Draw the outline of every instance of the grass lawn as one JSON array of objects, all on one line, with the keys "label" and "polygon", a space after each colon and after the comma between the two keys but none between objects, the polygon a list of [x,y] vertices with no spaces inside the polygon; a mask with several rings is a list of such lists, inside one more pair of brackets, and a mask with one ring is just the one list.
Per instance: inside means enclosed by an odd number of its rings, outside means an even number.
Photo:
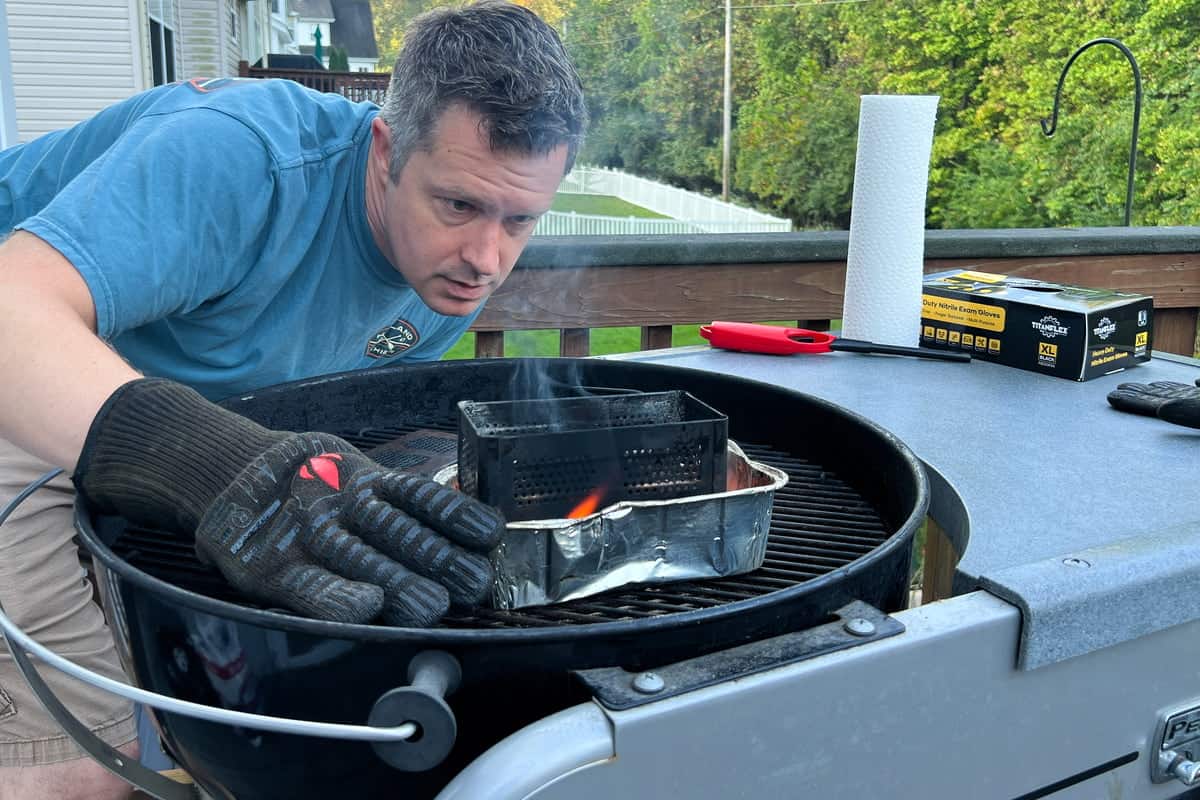
[{"label": "grass lawn", "polygon": [[559,192],[555,197],[551,210],[558,212],[573,212],[592,215],[620,217],[668,218],[665,216],[612,196]]},{"label": "grass lawn", "polygon": [[[559,333],[555,330],[538,330],[534,331],[510,331],[505,333],[505,355],[512,357],[536,357],[557,356],[559,352]],[[591,335],[591,355],[602,355],[636,351],[640,349],[640,329],[635,327],[593,329]],[[672,346],[680,346],[705,343],[698,333],[699,325],[675,326],[672,339]],[[467,333],[445,354],[444,359],[474,358],[474,333]]]},{"label": "grass lawn", "polygon": [[[559,335],[557,330],[539,330],[535,331],[510,331],[505,333],[505,357],[538,357],[557,356],[559,352]],[[611,328],[596,328],[591,331],[590,355],[603,355],[636,351],[640,349],[640,327],[615,327]],[[677,325],[673,327],[672,346],[677,347],[707,343],[699,335],[699,325]],[[467,333],[445,354],[444,359],[465,359],[474,357],[474,333]],[[777,322],[768,323],[783,326],[795,326],[794,322]],[[840,320],[834,322],[835,328],[840,326]]]}]

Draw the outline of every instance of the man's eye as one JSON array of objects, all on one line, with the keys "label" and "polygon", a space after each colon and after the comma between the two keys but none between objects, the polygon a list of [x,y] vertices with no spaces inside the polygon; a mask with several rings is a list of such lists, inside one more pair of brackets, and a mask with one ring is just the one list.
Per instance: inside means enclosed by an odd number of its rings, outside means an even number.
[{"label": "man's eye", "polygon": [[473,210],[472,204],[466,201],[450,198],[443,198],[444,204],[453,212],[457,214],[464,214]]},{"label": "man's eye", "polygon": [[539,218],[535,216],[523,215],[510,218],[510,224],[517,228],[526,228],[534,226],[538,222]]}]

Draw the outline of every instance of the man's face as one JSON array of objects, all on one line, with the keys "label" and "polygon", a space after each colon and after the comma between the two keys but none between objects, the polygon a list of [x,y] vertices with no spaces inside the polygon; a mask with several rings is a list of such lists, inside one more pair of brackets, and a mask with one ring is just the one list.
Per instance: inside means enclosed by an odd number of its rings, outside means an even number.
[{"label": "man's face", "polygon": [[391,146],[389,127],[378,117],[374,120],[370,167],[367,179],[367,212],[377,246],[430,308],[445,315],[462,316],[472,313],[508,276],[540,216],[548,210],[564,172],[567,149],[565,144],[544,155],[493,152],[479,124],[479,116],[460,106],[452,106],[439,117],[430,149],[415,149],[394,184],[386,175]]}]

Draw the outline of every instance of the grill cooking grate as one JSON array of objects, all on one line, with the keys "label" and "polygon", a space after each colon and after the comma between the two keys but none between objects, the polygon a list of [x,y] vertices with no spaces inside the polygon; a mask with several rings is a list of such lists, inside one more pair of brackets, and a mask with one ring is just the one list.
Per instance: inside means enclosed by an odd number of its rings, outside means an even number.
[{"label": "grill cooking grate", "polygon": [[[606,622],[652,617],[719,606],[764,595],[796,585],[851,563],[881,545],[891,534],[881,517],[862,496],[832,473],[804,459],[769,446],[738,442],[748,457],[786,471],[790,483],[776,492],[764,566],[751,573],[724,578],[621,589],[562,604],[505,611],[481,609],[443,619],[443,626],[454,628],[529,628]],[[245,605],[252,605],[227,585],[219,573],[198,562],[190,543],[168,533],[130,526],[113,545],[114,552],[131,565],[166,582],[200,594]],[[364,450],[418,429],[454,431],[453,424],[432,423],[398,428],[363,430],[342,436]]]}]

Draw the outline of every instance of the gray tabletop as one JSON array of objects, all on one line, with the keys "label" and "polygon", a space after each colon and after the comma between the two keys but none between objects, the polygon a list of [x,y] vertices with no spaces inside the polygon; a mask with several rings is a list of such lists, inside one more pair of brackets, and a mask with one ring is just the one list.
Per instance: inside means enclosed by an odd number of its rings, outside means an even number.
[{"label": "gray tabletop", "polygon": [[834,353],[811,356],[772,356],[721,351],[702,346],[625,357],[730,374],[780,385],[827,399],[869,417],[904,440],[920,458],[940,473],[960,495],[969,516],[969,537],[957,572],[967,579],[1184,525],[1200,531],[1200,431],[1113,410],[1105,395],[1120,382],[1166,380],[1190,383],[1200,376],[1200,361],[1165,355],[1120,373],[1081,383],[979,361],[961,365],[913,358]]}]

